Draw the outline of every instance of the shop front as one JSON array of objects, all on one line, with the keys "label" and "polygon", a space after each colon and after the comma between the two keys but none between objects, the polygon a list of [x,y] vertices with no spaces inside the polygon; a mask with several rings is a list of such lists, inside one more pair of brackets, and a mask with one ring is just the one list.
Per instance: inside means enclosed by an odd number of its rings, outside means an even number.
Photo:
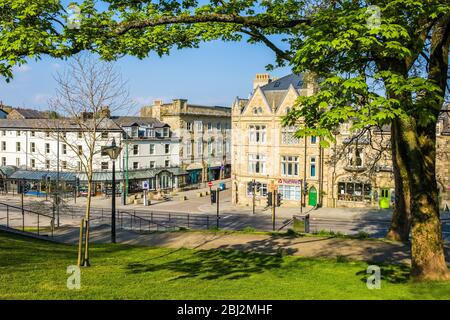
[{"label": "shop front", "polygon": [[337,206],[344,207],[361,207],[370,206],[372,202],[373,198],[372,188],[372,183],[368,180],[361,180],[350,178],[343,178],[338,182],[337,187]]},{"label": "shop front", "polygon": [[290,205],[300,205],[301,197],[301,193],[302,179],[278,179],[278,193],[280,193],[282,197],[283,204]]}]

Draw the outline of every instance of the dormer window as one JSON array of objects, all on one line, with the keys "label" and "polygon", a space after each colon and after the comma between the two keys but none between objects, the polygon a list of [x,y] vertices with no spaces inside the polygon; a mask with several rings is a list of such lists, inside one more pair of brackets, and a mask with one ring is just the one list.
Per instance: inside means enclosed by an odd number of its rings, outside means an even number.
[{"label": "dormer window", "polygon": [[139,132],[139,128],[136,126],[132,126],[131,129],[131,137],[135,138],[138,137]]}]

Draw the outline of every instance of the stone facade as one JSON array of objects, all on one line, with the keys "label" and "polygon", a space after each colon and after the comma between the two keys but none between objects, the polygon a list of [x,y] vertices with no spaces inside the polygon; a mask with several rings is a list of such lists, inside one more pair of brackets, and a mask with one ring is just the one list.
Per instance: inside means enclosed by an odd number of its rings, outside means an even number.
[{"label": "stone facade", "polygon": [[[391,207],[395,196],[390,147],[390,131],[388,127],[364,133],[357,136],[349,131],[349,124],[343,124],[335,134],[336,143],[326,148],[320,146],[320,137],[294,138],[295,128],[282,127],[281,118],[288,113],[299,95],[311,95],[317,90],[316,81],[311,75],[290,75],[277,79],[271,79],[269,75],[258,74],[254,82],[254,91],[249,99],[236,99],[232,108],[232,127],[233,131],[232,158],[232,200],[234,204],[251,206],[254,200],[256,205],[267,206],[267,193],[275,188],[283,197],[282,206],[288,206],[361,207],[386,208]],[[450,135],[448,124],[448,117],[442,117],[438,126],[438,144],[437,175],[444,204],[450,197],[450,184],[449,177],[450,159],[449,155]]]},{"label": "stone facade", "polygon": [[231,109],[227,107],[211,106],[203,106],[188,104],[187,100],[181,99],[176,99],[169,103],[162,103],[162,101],[155,101],[152,106],[143,107],[141,110],[141,117],[153,117],[169,125],[175,136],[180,139],[179,157],[181,169],[188,171],[187,182],[189,184],[219,179],[223,178],[229,175],[231,163],[230,153],[231,149],[231,137],[230,133],[231,125]]}]

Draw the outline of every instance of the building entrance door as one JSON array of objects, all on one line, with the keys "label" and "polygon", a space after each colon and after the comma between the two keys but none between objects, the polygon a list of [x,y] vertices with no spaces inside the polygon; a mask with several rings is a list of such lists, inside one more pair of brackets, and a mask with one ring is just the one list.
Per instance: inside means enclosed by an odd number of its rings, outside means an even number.
[{"label": "building entrance door", "polygon": [[311,187],[308,194],[308,205],[312,206],[316,206],[317,204],[317,191],[315,187]]},{"label": "building entrance door", "polygon": [[385,188],[384,188],[382,189],[381,190],[381,195],[379,201],[380,208],[384,209],[388,209],[389,207],[389,201],[390,203],[389,194],[389,189]]}]

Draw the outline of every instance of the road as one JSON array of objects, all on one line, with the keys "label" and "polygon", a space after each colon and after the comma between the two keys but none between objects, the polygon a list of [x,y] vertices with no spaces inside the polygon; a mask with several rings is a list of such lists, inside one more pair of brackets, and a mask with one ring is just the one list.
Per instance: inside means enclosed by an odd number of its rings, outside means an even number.
[{"label": "road", "polygon": [[[207,229],[217,226],[217,214],[209,212],[198,212],[194,213],[182,211],[175,212],[169,208],[155,208],[143,210],[125,209],[121,208],[117,210],[117,227],[138,230],[159,230],[170,229],[174,227],[182,227],[194,229]],[[328,231],[339,232],[343,234],[357,234],[363,231],[373,237],[383,237],[389,229],[390,219],[348,218],[344,219],[316,217],[311,213],[310,226],[310,232]],[[50,203],[31,201],[26,201],[24,208],[42,213],[39,217],[26,211],[24,217],[20,208],[20,200],[9,199],[8,204],[16,206],[6,209],[6,205],[0,205],[0,225],[8,225],[20,229],[23,225],[28,229],[36,229],[39,223],[39,228],[50,228],[53,214]],[[255,230],[271,231],[273,226],[270,209],[253,214],[246,212],[241,213],[221,211],[219,217],[219,225],[220,229],[239,230],[247,228]],[[61,209],[60,224],[66,226],[78,226],[84,215],[84,208],[80,206],[66,205]],[[102,224],[111,224],[111,213],[109,208],[94,207],[91,212],[91,225]],[[284,215],[275,219],[275,230],[292,228],[291,217]],[[443,219],[443,238],[450,243],[450,219]]]}]

